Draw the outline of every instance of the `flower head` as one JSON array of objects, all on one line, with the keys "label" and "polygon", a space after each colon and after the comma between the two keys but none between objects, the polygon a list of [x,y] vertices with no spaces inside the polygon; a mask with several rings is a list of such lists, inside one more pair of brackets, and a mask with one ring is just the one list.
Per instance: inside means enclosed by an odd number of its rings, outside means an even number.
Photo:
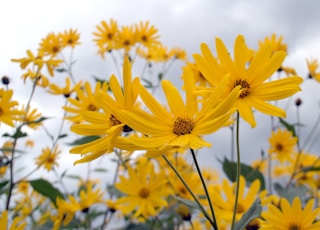
[{"label": "flower head", "polygon": [[275,131],[272,131],[272,135],[269,139],[270,146],[269,150],[269,154],[274,154],[274,158],[278,159],[282,164],[285,160],[289,160],[293,158],[294,154],[294,147],[296,146],[298,138],[293,136],[292,132],[285,130],[279,129]]},{"label": "flower head", "polygon": [[151,114],[141,110],[125,111],[120,109],[116,114],[120,119],[134,130],[138,131],[144,135],[143,137],[137,137],[127,138],[134,144],[146,149],[160,149],[170,147],[174,148],[179,147],[186,147],[194,149],[198,149],[207,146],[211,146],[211,144],[205,141],[202,136],[213,133],[222,127],[226,122],[234,111],[233,106],[239,95],[239,87],[237,87],[226,97],[221,93],[224,89],[228,81],[228,76],[220,83],[210,97],[200,108],[197,97],[194,93],[195,86],[192,69],[186,67],[183,72],[185,81],[186,95],[186,102],[184,103],[178,89],[174,87],[172,83],[167,80],[162,80],[162,85],[169,107],[169,111],[155,99],[147,89],[140,85],[140,95],[143,101],[151,112]]},{"label": "flower head", "polygon": [[300,199],[297,197],[295,197],[291,206],[289,201],[282,197],[280,204],[280,208],[274,205],[270,204],[267,211],[262,212],[262,216],[265,221],[262,224],[262,229],[269,230],[281,230],[285,229],[294,230],[313,230],[320,229],[320,222],[316,218],[319,212],[319,208],[314,209],[314,200],[312,199],[307,202],[304,208],[302,208]]},{"label": "flower head", "polygon": [[140,164],[135,167],[129,166],[128,169],[128,177],[120,176],[120,181],[114,186],[126,195],[119,198],[116,202],[120,211],[121,210],[124,215],[126,215],[132,212],[134,217],[141,217],[140,216],[147,218],[152,216],[156,216],[159,211],[164,207],[168,205],[166,198],[172,192],[167,185],[167,181],[164,172],[156,172],[153,165],[145,165],[152,163],[148,162],[145,164]]},{"label": "flower head", "polygon": [[38,166],[39,167],[43,166],[47,171],[51,171],[55,166],[59,166],[58,162],[57,161],[59,154],[60,156],[61,150],[59,150],[58,146],[55,146],[55,148],[51,150],[49,147],[42,149],[42,153],[35,159]]},{"label": "flower head", "polygon": [[201,45],[202,54],[195,54],[194,57],[196,64],[203,75],[210,83],[214,88],[228,72],[230,75],[230,81],[227,88],[227,93],[231,91],[235,86],[240,86],[242,91],[237,101],[237,109],[243,119],[249,123],[253,127],[257,126],[253,113],[253,109],[269,115],[282,117],[286,117],[286,112],[279,108],[266,102],[269,101],[284,99],[301,90],[299,86],[303,81],[302,77],[294,76],[272,81],[267,81],[273,73],[277,71],[283,62],[286,55],[285,51],[278,51],[273,53],[272,47],[268,44],[262,45],[248,64],[248,59],[251,54],[250,49],[246,46],[245,41],[243,36],[239,35],[235,40],[234,51],[234,59],[232,60],[230,53],[225,46],[221,39],[216,38],[216,42],[217,58],[213,56],[209,48],[205,43]]},{"label": "flower head", "polygon": [[25,114],[25,112],[21,110],[16,109],[16,106],[19,104],[18,101],[14,101],[12,100],[13,90],[5,90],[0,92],[0,122],[4,123],[10,126],[14,127],[14,121],[21,121],[21,116]]}]

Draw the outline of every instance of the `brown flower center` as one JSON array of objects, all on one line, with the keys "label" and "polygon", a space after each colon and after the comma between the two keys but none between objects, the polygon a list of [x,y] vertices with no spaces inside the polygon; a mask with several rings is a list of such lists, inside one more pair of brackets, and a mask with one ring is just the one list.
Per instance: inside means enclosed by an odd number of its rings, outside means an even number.
[{"label": "brown flower center", "polygon": [[277,143],[275,147],[278,151],[282,151],[284,147],[283,146],[281,143]]},{"label": "brown flower center", "polygon": [[93,104],[89,104],[87,107],[88,110],[91,111],[96,111],[97,109],[97,107]]},{"label": "brown flower center", "polygon": [[295,223],[290,223],[288,230],[301,230],[302,229],[301,226]]},{"label": "brown flower center", "polygon": [[175,134],[180,136],[181,135],[190,134],[192,131],[195,125],[192,119],[190,118],[184,118],[178,117],[174,122],[173,127],[173,131]]},{"label": "brown flower center", "polygon": [[146,188],[142,188],[139,192],[139,196],[142,198],[147,198],[150,194],[150,193],[149,189]]},{"label": "brown flower center", "polygon": [[115,126],[121,124],[121,123],[112,113],[109,118],[110,124],[110,126]]},{"label": "brown flower center", "polygon": [[243,213],[245,211],[245,207],[240,203],[238,203],[236,212],[239,213]]},{"label": "brown flower center", "polygon": [[249,83],[245,80],[239,79],[240,80],[236,80],[234,84],[234,88],[239,85],[241,86],[241,89],[242,91],[240,95],[240,98],[243,98],[249,95],[250,91],[249,92],[250,87]]}]

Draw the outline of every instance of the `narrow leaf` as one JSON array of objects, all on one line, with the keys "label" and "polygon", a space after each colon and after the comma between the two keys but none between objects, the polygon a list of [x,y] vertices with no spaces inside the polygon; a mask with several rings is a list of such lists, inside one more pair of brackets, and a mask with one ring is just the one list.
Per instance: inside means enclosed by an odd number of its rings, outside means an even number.
[{"label": "narrow leaf", "polygon": [[76,145],[79,145],[91,142],[92,141],[96,140],[100,138],[99,136],[87,136],[77,139],[74,141],[70,143],[67,144],[72,146]]},{"label": "narrow leaf", "polygon": [[56,204],[56,198],[59,197],[63,197],[62,193],[49,182],[43,179],[35,179],[37,180],[33,180],[29,181],[29,182],[35,191],[36,191],[44,196],[48,197],[55,206]]},{"label": "narrow leaf", "polygon": [[280,118],[279,119],[280,123],[285,126],[285,128],[289,131],[291,131],[293,136],[296,136],[295,128],[294,125],[292,125],[286,122],[284,119]]}]

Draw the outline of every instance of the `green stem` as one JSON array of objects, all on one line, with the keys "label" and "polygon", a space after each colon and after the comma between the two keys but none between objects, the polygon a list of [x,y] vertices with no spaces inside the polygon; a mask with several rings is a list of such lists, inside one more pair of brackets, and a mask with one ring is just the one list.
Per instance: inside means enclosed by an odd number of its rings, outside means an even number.
[{"label": "green stem", "polygon": [[198,173],[201,180],[201,182],[205,191],[206,196],[209,204],[211,213],[213,218],[214,224],[214,229],[218,229],[217,222],[215,216],[214,210],[213,207],[206,184],[203,177],[199,166],[193,149],[190,149],[191,151],[192,156]]},{"label": "green stem", "polygon": [[[183,183],[185,187],[193,198],[201,210],[201,211],[206,218],[210,223],[213,226],[215,226],[215,224],[206,211],[203,207],[198,199],[189,187],[185,181],[181,176],[174,166],[172,164],[165,155],[162,155],[162,156],[169,166],[175,173],[182,183]],[[215,230],[217,230],[216,228]]]},{"label": "green stem", "polygon": [[236,137],[237,158],[237,168],[236,183],[235,200],[234,208],[233,213],[231,228],[233,230],[234,228],[235,221],[236,217],[238,202],[239,195],[240,179],[241,172],[240,161],[240,151],[239,134],[239,116],[240,118],[239,112],[237,112]]}]

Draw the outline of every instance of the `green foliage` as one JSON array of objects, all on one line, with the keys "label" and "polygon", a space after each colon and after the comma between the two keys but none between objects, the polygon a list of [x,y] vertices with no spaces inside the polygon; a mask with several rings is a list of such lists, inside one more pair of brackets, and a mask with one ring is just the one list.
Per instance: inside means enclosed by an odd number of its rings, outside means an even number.
[{"label": "green foliage", "polygon": [[[264,176],[259,170],[255,169],[248,165],[243,163],[240,164],[241,171],[241,175],[245,177],[246,182],[250,184],[255,180],[258,179],[260,182],[260,190],[264,190],[265,188],[265,181]],[[236,181],[237,171],[237,164],[236,162],[232,162],[225,158],[222,164],[223,170],[230,181],[234,182]]]},{"label": "green foliage", "polygon": [[56,198],[58,197],[63,198],[63,196],[61,192],[56,188],[48,181],[43,179],[38,179],[34,180],[30,180],[29,182],[33,189],[44,196],[49,198],[54,205],[56,206]]}]

